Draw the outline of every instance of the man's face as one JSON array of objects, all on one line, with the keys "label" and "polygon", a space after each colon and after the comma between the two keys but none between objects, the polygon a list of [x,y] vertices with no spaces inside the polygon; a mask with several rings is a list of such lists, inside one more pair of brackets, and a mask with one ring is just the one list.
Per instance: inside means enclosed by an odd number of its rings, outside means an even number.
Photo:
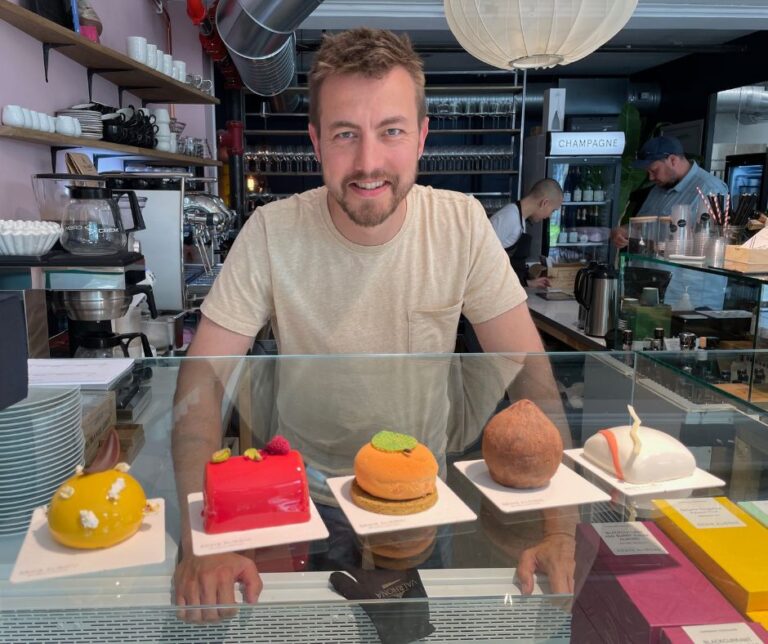
[{"label": "man's face", "polygon": [[670,188],[677,184],[679,179],[676,166],[676,156],[668,156],[667,158],[654,161],[647,167],[647,172],[649,180],[658,186],[664,188]]},{"label": "man's face", "polygon": [[419,123],[417,109],[415,84],[404,68],[396,67],[380,79],[370,78],[357,74],[331,76],[324,81],[319,94],[320,132],[310,124],[309,131],[315,152],[322,165],[324,183],[329,190],[331,210],[341,209],[355,224],[364,227],[374,227],[386,221],[399,207],[415,182],[419,158],[422,154],[427,131],[427,118]]}]

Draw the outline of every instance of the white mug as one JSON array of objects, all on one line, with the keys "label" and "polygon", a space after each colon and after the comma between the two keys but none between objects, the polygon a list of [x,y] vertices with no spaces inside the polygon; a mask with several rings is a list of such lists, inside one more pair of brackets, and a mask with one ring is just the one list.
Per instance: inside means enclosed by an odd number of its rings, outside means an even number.
[{"label": "white mug", "polygon": [[171,149],[170,136],[165,136],[159,135],[155,138],[157,138],[157,142],[156,149],[162,151],[170,151]]},{"label": "white mug", "polygon": [[55,117],[54,117],[50,115],[46,115],[46,118],[48,126],[47,131],[50,133],[54,133],[56,130],[56,124]]},{"label": "white mug", "polygon": [[40,116],[39,112],[32,110],[30,110],[31,117],[32,121],[32,129],[39,130],[41,129]]},{"label": "white mug", "polygon": [[157,131],[157,137],[169,137],[171,134],[169,124],[170,123],[166,122],[156,121]]},{"label": "white mug", "polygon": [[181,60],[175,60],[173,63],[173,77],[177,80],[184,82],[186,78],[186,62]]},{"label": "white mug", "polygon": [[146,38],[139,36],[130,36],[126,38],[126,48],[128,56],[134,60],[143,64],[146,64],[147,60],[147,42]]},{"label": "white mug", "polygon": [[154,44],[148,42],[146,50],[146,65],[153,69],[156,67],[157,55],[157,46]]},{"label": "white mug", "polygon": [[155,70],[161,72],[163,71],[163,66],[164,52],[158,48],[156,52],[156,57]]},{"label": "white mug", "polygon": [[71,136],[75,136],[75,126],[74,121],[71,117],[65,116],[59,116],[56,120],[56,132],[63,135]]},{"label": "white mug", "polygon": [[163,54],[163,63],[162,72],[168,76],[172,76],[173,72],[173,58],[171,54]]},{"label": "white mug", "polygon": [[28,129],[32,129],[32,117],[31,110],[22,107],[22,112],[24,123],[23,127]]},{"label": "white mug", "polygon": [[3,124],[14,127],[24,127],[24,115],[21,106],[17,105],[7,105],[3,107],[2,114],[2,120]]},{"label": "white mug", "polygon": [[163,123],[167,124],[170,122],[169,111],[165,108],[157,108],[153,111],[155,116],[157,124]]}]

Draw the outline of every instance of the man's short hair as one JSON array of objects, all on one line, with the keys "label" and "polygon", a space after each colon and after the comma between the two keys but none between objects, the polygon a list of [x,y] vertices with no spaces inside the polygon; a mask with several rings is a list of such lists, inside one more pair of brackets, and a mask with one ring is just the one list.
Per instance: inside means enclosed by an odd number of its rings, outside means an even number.
[{"label": "man's short hair", "polygon": [[424,93],[425,80],[422,60],[414,50],[407,35],[398,36],[387,30],[364,28],[356,28],[336,34],[325,34],[320,47],[315,56],[309,77],[309,121],[319,132],[320,124],[320,114],[319,95],[324,80],[330,76],[346,74],[360,74],[368,78],[381,78],[396,67],[404,67],[415,83],[419,125],[426,114],[425,91]]},{"label": "man's short hair", "polygon": [[557,199],[562,199],[563,195],[562,189],[558,182],[550,178],[546,178],[538,181],[534,184],[528,194],[537,200],[546,199],[553,201]]}]

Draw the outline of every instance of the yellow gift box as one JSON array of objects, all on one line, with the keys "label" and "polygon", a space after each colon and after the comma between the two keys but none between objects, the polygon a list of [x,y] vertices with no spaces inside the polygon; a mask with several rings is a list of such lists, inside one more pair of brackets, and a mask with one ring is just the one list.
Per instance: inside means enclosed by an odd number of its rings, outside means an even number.
[{"label": "yellow gift box", "polygon": [[747,617],[754,622],[761,624],[764,628],[768,629],[768,611],[753,611],[747,613]]},{"label": "yellow gift box", "polygon": [[658,525],[730,601],[741,612],[768,610],[768,530],[735,504],[723,496],[710,499],[698,498],[669,501],[659,500],[653,501],[664,515],[656,520]]}]

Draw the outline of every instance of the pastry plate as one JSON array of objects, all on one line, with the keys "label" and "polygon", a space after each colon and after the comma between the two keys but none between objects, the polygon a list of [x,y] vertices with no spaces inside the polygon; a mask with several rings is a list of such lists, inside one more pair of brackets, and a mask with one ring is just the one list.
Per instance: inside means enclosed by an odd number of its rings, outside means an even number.
[{"label": "pastry plate", "polygon": [[327,478],[327,483],[356,534],[362,536],[407,529],[458,523],[475,520],[478,516],[461,501],[457,495],[440,479],[436,480],[438,499],[434,506],[424,511],[408,515],[388,515],[371,512],[358,507],[352,500],[350,490],[354,476]]},{"label": "pastry plate", "polygon": [[454,466],[476,486],[484,496],[496,506],[501,512],[508,513],[555,507],[560,507],[609,501],[611,496],[584,479],[564,464],[560,464],[548,486],[534,489],[515,489],[496,483],[491,477],[484,459],[455,462]]},{"label": "pastry plate", "polygon": [[261,548],[279,545],[326,539],[329,533],[313,501],[310,498],[310,518],[308,522],[247,530],[208,534],[204,531],[202,514],[203,506],[203,493],[199,492],[188,494],[189,517],[191,529],[193,553],[198,556],[229,552],[235,552],[251,548]]},{"label": "pastry plate", "polygon": [[695,490],[723,486],[724,481],[709,473],[697,467],[692,475],[684,478],[660,482],[640,484],[633,484],[622,481],[590,461],[583,454],[583,448],[565,450],[564,454],[574,462],[580,465],[616,490],[630,498],[637,497],[647,497],[648,495]]},{"label": "pastry plate", "polygon": [[68,548],[55,541],[49,531],[44,507],[39,507],[34,510],[31,521],[10,577],[11,583],[21,583],[82,574],[160,563],[165,560],[165,504],[162,498],[148,500],[158,506],[158,511],[147,513],[138,532],[130,538],[112,547],[92,550]]}]

